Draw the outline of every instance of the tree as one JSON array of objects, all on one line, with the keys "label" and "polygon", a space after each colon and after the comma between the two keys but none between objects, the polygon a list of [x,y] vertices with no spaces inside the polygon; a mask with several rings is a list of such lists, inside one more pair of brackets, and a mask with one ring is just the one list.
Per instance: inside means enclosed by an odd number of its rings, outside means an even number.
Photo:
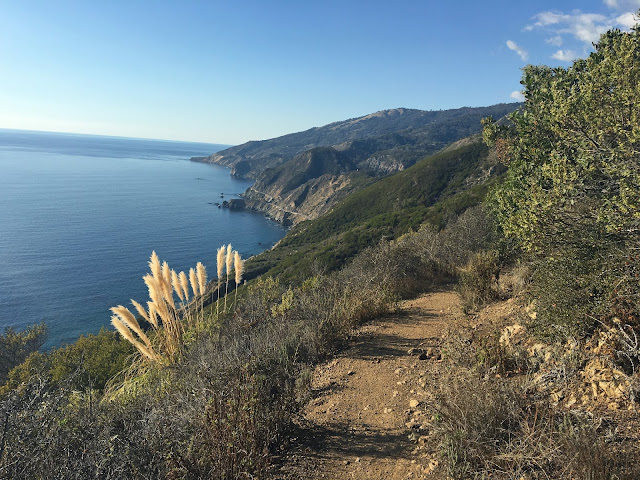
[{"label": "tree", "polygon": [[[602,307],[606,303],[610,315],[617,289],[612,283],[615,277],[629,271],[629,257],[634,258],[640,249],[638,233],[640,225],[640,105],[637,101],[640,96],[640,29],[637,25],[629,34],[615,29],[603,34],[593,53],[586,59],[579,59],[568,68],[552,68],[544,66],[526,66],[523,73],[525,105],[509,117],[511,125],[498,125],[491,118],[484,121],[484,137],[486,142],[497,146],[499,157],[509,167],[505,181],[490,194],[489,200],[505,234],[518,240],[524,250],[546,257],[546,267],[555,262],[563,268],[546,268],[546,274],[555,285],[548,284],[548,301],[541,308],[556,308],[563,300],[567,311],[554,313],[574,320],[606,315]],[[572,295],[567,296],[568,282]],[[560,279],[561,270],[567,274]]]}]

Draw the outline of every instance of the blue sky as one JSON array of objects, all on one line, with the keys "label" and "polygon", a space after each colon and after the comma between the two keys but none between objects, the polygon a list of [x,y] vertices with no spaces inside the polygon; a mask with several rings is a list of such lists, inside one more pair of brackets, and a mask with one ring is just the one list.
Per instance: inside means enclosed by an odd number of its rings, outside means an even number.
[{"label": "blue sky", "polygon": [[348,0],[248,1],[55,1],[0,1],[0,128],[43,130],[236,144],[255,139],[269,138],[389,108],[443,109],[515,101],[522,67],[528,63],[568,66],[573,58],[586,56],[600,33],[612,27],[625,29],[634,23],[632,12],[640,8],[640,0],[521,1],[352,1]]}]

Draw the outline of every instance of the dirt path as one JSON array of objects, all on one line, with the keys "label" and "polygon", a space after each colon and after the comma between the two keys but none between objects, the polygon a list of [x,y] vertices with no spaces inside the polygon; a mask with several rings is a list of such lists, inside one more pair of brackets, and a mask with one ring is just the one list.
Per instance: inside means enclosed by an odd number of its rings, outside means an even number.
[{"label": "dirt path", "polygon": [[446,330],[462,320],[458,296],[449,290],[427,294],[402,304],[400,313],[376,321],[359,329],[352,339],[350,348],[331,361],[316,368],[312,380],[313,397],[304,410],[298,435],[290,439],[292,447],[275,479],[361,479],[374,480],[423,478],[433,468],[428,457],[417,452],[415,434],[413,441],[409,439],[412,429],[412,419],[419,413],[421,399],[426,396],[427,380],[424,373],[429,362],[438,362],[440,339]]}]

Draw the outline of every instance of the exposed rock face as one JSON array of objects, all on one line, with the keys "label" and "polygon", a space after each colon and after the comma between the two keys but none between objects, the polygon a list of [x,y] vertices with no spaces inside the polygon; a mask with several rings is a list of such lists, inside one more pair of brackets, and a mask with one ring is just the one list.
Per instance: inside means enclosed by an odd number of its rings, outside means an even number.
[{"label": "exposed rock face", "polygon": [[315,218],[326,212],[334,205],[352,191],[350,177],[346,175],[323,175],[293,189],[275,196],[272,188],[267,192],[263,192],[252,187],[244,194],[246,202],[248,208],[261,212],[285,225],[292,225],[304,220]]},{"label": "exposed rock face", "polygon": [[222,202],[222,207],[224,208],[228,208],[232,210],[241,210],[245,208],[246,207],[246,203],[244,199],[231,199],[227,201],[226,200]]},{"label": "exposed rock face", "polygon": [[350,172],[356,171],[357,167],[348,155],[333,148],[316,148],[299,155],[279,167],[265,171],[244,195],[249,208],[260,211],[285,224],[295,224],[303,220],[314,218],[326,212],[336,203],[353,190]]}]

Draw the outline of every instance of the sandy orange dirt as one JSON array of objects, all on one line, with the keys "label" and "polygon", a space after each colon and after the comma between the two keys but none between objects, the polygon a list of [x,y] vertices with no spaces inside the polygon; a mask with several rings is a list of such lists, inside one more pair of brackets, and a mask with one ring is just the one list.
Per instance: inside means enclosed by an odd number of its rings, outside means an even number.
[{"label": "sandy orange dirt", "polygon": [[298,422],[299,430],[289,440],[291,446],[274,475],[273,479],[350,479],[375,480],[423,478],[434,469],[434,460],[422,450],[416,448],[416,437],[411,438],[413,417],[420,414],[420,405],[427,395],[428,379],[424,373],[429,362],[439,362],[439,348],[442,336],[457,323],[465,321],[457,294],[451,291],[427,293],[416,299],[402,302],[398,312],[361,327],[354,334],[347,349],[333,359],[315,368],[312,378],[312,399],[305,407]]}]

